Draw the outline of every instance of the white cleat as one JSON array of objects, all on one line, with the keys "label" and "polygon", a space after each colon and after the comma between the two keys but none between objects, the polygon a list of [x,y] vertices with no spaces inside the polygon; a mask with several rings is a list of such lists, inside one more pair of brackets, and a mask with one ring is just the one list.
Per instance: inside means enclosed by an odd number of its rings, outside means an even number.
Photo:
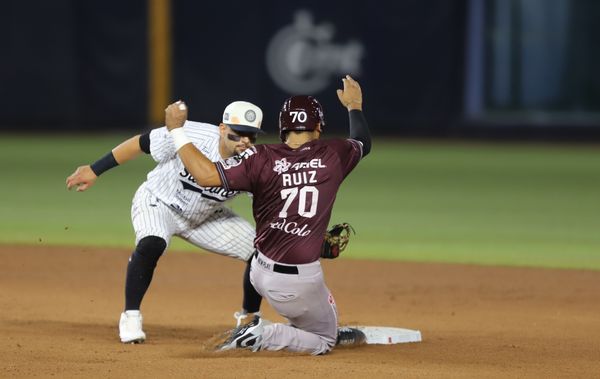
[{"label": "white cleat", "polygon": [[221,345],[216,349],[219,351],[225,351],[238,348],[243,349],[249,349],[255,352],[261,349],[262,341],[262,335],[264,323],[262,319],[256,314],[250,322],[235,329],[231,333],[230,337]]},{"label": "white cleat", "polygon": [[143,319],[141,314],[139,310],[129,310],[122,313],[121,314],[119,325],[119,333],[120,339],[122,343],[130,343],[135,344],[144,342],[146,338],[146,335],[142,329],[142,323]]}]

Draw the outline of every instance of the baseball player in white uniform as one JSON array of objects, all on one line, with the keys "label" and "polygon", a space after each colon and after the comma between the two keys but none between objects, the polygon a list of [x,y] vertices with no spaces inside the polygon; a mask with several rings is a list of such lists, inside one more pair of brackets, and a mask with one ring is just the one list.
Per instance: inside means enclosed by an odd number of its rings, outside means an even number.
[{"label": "baseball player in white uniform", "polygon": [[[135,158],[144,152],[151,155],[157,164],[137,190],[132,202],[131,216],[136,238],[136,247],[128,262],[125,290],[125,308],[120,318],[119,327],[121,343],[141,343],[147,338],[142,326],[141,302],[150,284],[157,262],[169,244],[172,236],[177,236],[205,250],[249,262],[254,252],[253,242],[255,235],[253,226],[225,206],[225,202],[240,193],[219,187],[204,187],[199,185],[186,169],[178,156],[174,143],[165,126],[126,140],[102,158],[91,165],[80,166],[66,181],[68,190],[76,186],[77,191],[84,191],[94,184],[98,176],[107,170]],[[260,108],[249,102],[237,101],[227,105],[220,126],[192,121],[185,122],[184,129],[195,146],[214,162],[226,159],[241,153],[251,146],[259,132],[263,116]],[[249,279],[249,264],[244,275],[244,295],[242,311],[235,314],[239,324],[250,313],[259,314],[261,297],[252,286]]]}]

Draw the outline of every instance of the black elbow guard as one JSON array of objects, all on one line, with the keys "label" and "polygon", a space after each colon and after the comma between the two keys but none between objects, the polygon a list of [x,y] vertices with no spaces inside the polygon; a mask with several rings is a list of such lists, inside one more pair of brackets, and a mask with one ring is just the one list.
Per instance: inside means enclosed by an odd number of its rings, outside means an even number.
[{"label": "black elbow guard", "polygon": [[140,148],[144,153],[149,154],[150,154],[150,132],[147,133],[143,134],[142,134],[139,139],[139,144]]}]

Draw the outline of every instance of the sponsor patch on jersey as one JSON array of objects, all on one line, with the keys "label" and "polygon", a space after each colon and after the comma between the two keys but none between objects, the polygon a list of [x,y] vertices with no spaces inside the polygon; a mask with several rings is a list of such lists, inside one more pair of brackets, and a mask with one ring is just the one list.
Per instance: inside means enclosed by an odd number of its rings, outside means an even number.
[{"label": "sponsor patch on jersey", "polygon": [[227,159],[223,160],[221,160],[221,163],[223,167],[223,169],[229,169],[240,165],[243,160],[248,158],[256,153],[256,150],[254,146],[247,149],[239,155],[236,155]]},{"label": "sponsor patch on jersey", "polygon": [[289,170],[291,163],[287,162],[287,158],[282,158],[281,160],[277,160],[275,161],[275,165],[273,169],[273,171],[277,172],[279,176],[280,175],[285,172]]},{"label": "sponsor patch on jersey", "polygon": [[327,166],[323,164],[322,163],[320,158],[316,158],[314,159],[313,159],[308,162],[299,162],[295,163],[290,167],[292,168],[297,171],[297,170],[309,168],[326,168]]},{"label": "sponsor patch on jersey", "polygon": [[308,225],[306,224],[300,226],[297,222],[288,222],[287,219],[283,219],[283,220],[270,223],[270,228],[283,231],[285,233],[295,235],[301,237],[305,237],[309,235],[312,230],[308,229]]}]

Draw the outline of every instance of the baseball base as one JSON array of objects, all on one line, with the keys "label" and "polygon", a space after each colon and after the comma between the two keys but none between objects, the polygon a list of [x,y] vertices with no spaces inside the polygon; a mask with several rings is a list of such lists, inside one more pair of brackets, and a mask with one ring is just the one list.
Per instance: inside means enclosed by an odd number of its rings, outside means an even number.
[{"label": "baseball base", "polygon": [[417,330],[391,327],[375,326],[351,326],[360,330],[366,335],[366,344],[394,344],[405,343],[420,342],[422,341],[421,332]]}]

